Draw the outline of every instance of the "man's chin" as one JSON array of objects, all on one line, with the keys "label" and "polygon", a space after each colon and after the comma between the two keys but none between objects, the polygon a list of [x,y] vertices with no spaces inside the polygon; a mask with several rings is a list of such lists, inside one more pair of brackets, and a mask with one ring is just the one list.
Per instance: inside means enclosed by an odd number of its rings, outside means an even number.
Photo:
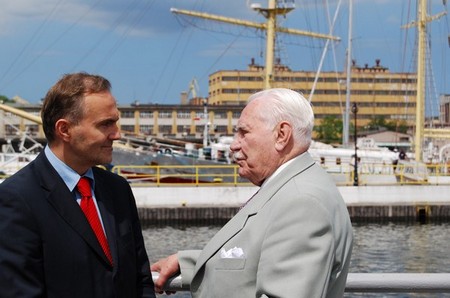
[{"label": "man's chin", "polygon": [[246,175],[246,171],[240,166],[238,170],[238,172],[239,176],[243,178],[248,179],[248,175]]},{"label": "man's chin", "polygon": [[99,164],[106,165],[108,165],[112,163],[112,155],[110,156],[105,156],[102,158],[101,159]]}]

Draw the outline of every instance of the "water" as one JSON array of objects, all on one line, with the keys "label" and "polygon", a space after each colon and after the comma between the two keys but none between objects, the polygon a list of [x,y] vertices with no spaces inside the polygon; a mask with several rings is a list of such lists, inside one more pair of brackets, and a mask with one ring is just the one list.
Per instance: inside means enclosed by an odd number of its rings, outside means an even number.
[{"label": "water", "polygon": [[[450,258],[449,254],[450,242],[450,223],[417,224],[405,223],[387,223],[383,224],[353,224],[355,238],[350,270],[351,273],[404,273],[441,273],[450,272]],[[221,227],[216,226],[167,227],[151,227],[145,228],[143,233],[149,257],[152,262],[183,249],[201,249],[207,242]],[[433,297],[450,297],[450,294],[394,294],[376,293],[372,294],[346,293],[344,297],[412,297],[416,298]],[[192,297],[186,292],[180,292],[169,297]]]}]

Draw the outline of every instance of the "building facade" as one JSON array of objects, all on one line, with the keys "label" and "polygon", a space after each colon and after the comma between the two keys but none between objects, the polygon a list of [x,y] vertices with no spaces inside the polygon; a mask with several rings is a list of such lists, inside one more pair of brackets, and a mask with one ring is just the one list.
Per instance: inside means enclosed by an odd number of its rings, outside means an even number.
[{"label": "building facade", "polygon": [[232,135],[234,127],[237,123],[241,111],[243,107],[238,105],[220,106],[192,105],[145,105],[118,106],[121,114],[120,121],[120,125],[122,133],[136,135],[148,135],[158,137],[165,137],[195,139],[203,138],[205,134],[211,137],[217,137],[227,135]]},{"label": "building facade", "polygon": [[[358,125],[365,125],[377,116],[383,117],[388,121],[397,121],[404,120],[409,125],[413,125],[415,121],[416,105],[416,85],[417,81],[415,73],[392,73],[377,60],[375,66],[358,67],[354,61],[351,70],[351,86],[350,105],[357,102],[358,108]],[[280,87],[289,88],[301,92],[308,99],[314,88],[314,94],[311,101],[316,119],[316,126],[325,116],[335,116],[341,118],[345,111],[346,99],[346,73],[322,72],[319,77],[314,87],[316,73],[311,71],[293,71],[288,67],[277,62],[274,67],[274,75],[272,87]],[[264,67],[255,64],[253,58],[247,70],[221,70],[209,75],[209,106],[245,104],[246,99],[253,93],[263,89]]]}]

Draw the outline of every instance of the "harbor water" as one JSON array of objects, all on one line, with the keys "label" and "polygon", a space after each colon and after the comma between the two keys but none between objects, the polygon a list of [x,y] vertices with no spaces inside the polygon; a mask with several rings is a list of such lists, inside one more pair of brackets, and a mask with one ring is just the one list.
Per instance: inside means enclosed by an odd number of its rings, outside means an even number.
[{"label": "harbor water", "polygon": [[[353,225],[355,238],[350,271],[352,273],[450,273],[450,223],[428,223],[424,224],[416,223],[357,223]],[[144,228],[143,233],[149,258],[152,263],[159,259],[183,249],[201,249],[222,226],[149,226]],[[432,297],[450,297],[450,293],[446,294],[406,293],[346,293],[344,297],[413,297],[417,298]],[[188,292],[179,292],[168,297],[191,297]]]}]

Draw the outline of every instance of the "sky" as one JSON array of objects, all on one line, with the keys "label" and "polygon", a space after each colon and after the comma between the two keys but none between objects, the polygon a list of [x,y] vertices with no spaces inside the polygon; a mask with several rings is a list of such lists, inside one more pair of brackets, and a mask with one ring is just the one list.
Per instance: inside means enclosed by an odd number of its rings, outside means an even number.
[{"label": "sky", "polygon": [[[219,23],[172,13],[171,8],[192,10],[262,23],[267,19],[252,9],[252,4],[258,3],[267,7],[266,0],[127,0],[0,0],[0,94],[11,98],[17,95],[32,103],[39,103],[49,89],[63,74],[81,71],[103,75],[111,81],[114,94],[120,106],[132,103],[180,104],[180,93],[187,90],[194,79],[197,83],[196,94],[205,98],[208,94],[208,75],[219,70],[245,70],[253,57],[257,64],[264,65],[265,33],[249,28]],[[392,72],[415,72],[413,53],[415,38],[415,29],[406,30],[400,27],[416,19],[416,2],[404,0],[354,0],[352,19],[352,58],[359,66],[374,66],[376,58]],[[326,34],[330,32],[341,38],[340,42],[330,42],[321,71],[341,71],[345,70],[346,52],[348,45],[349,3],[335,1],[297,0],[293,11],[279,18],[279,26]],[[450,94],[450,18],[448,14],[429,25],[430,45],[432,49],[431,71],[433,79],[430,90],[436,94]],[[293,70],[316,71],[319,67],[325,41],[308,37],[279,34],[277,42],[277,57]],[[447,10],[449,6],[445,0],[429,0],[429,14],[434,15]],[[335,18],[336,8],[340,11]]]}]

